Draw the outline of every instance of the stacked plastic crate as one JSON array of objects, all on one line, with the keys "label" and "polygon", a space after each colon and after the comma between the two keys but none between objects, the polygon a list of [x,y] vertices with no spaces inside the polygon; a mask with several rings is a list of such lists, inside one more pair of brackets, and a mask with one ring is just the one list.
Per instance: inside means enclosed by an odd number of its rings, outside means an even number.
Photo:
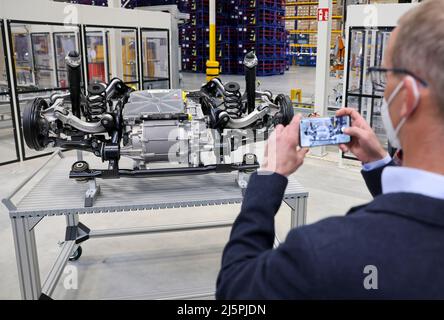
[{"label": "stacked plastic crate", "polygon": [[280,74],[284,73],[286,68],[286,42],[287,38],[284,23],[284,14],[285,12],[282,0],[243,0],[239,11],[238,28],[238,53],[239,57],[238,64],[242,65],[242,60],[246,53],[250,51],[255,51],[259,61],[257,72],[259,76],[264,76]]},{"label": "stacked plastic crate", "polygon": [[[240,74],[244,72],[243,61],[244,55],[250,51],[255,51],[259,59],[258,72],[259,76],[282,74],[286,68],[287,35],[284,24],[284,0],[221,0],[216,2],[216,41],[216,59],[220,62],[221,72],[227,74]],[[209,16],[208,0],[179,0],[179,9],[183,12],[190,13],[190,21],[180,27],[180,44],[182,48],[182,71],[205,72],[205,64],[209,54],[209,34],[208,23]]]},{"label": "stacked plastic crate", "polygon": [[[187,23],[180,26],[180,45],[182,49],[182,70],[186,71],[201,72],[205,72],[206,66],[206,62],[209,57],[209,0],[179,0],[179,6],[180,12],[190,13],[190,19]],[[230,13],[227,6],[231,1],[217,1],[216,16],[217,31],[216,38],[217,42],[216,53],[217,60],[221,63],[221,68],[227,67],[229,70],[229,65],[225,65],[224,59],[231,54],[235,45],[235,31],[228,22]]]},{"label": "stacked plastic crate", "polygon": [[237,0],[235,9],[237,12],[236,32],[238,37],[237,42],[237,57],[236,62],[238,73],[241,74],[243,73],[243,59],[246,54],[251,51],[256,51],[256,37],[255,20],[256,14],[252,9],[250,1],[244,0]]},{"label": "stacked plastic crate", "polygon": [[190,20],[185,24],[181,25],[180,30],[179,29],[180,35],[179,39],[182,52],[182,70],[187,71],[202,72],[205,67],[205,63],[208,53],[207,54],[209,40],[208,19],[209,12],[208,9],[208,0],[180,0],[179,5],[180,11],[190,14]]},{"label": "stacked plastic crate", "polygon": [[239,16],[239,0],[225,0],[223,1],[216,1],[217,9],[217,15],[223,16],[223,23],[217,23],[216,30],[216,38],[217,42],[216,59],[219,60],[221,73],[230,74],[237,74],[242,72],[238,63],[239,56],[238,43],[239,37],[237,27]]},{"label": "stacked plastic crate", "polygon": [[256,50],[259,61],[258,75],[269,75],[282,74],[285,72],[286,64],[285,54],[286,44],[286,36],[284,24],[284,13],[285,13],[282,0],[256,0],[257,23],[256,28],[257,39],[256,40]]}]

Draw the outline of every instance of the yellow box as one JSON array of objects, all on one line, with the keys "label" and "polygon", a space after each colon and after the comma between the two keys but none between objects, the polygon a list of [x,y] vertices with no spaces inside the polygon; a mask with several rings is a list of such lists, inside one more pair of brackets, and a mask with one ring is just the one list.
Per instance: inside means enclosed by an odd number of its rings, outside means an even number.
[{"label": "yellow box", "polygon": [[312,21],[309,21],[309,30],[317,30],[318,28],[318,21],[316,20]]},{"label": "yellow box", "polygon": [[313,16],[317,16],[317,12],[318,6],[316,5],[311,5],[310,8],[310,15]]},{"label": "yellow box", "polygon": [[310,26],[310,21],[300,20],[298,21],[297,22],[297,29],[300,30],[309,30]]}]

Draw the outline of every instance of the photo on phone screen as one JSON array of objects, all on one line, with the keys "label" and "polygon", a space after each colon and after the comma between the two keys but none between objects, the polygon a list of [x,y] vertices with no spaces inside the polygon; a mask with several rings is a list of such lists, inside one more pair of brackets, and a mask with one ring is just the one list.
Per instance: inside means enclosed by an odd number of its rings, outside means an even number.
[{"label": "photo on phone screen", "polygon": [[306,118],[301,120],[300,127],[300,147],[314,147],[326,145],[345,144],[351,142],[351,137],[343,133],[344,128],[350,127],[350,116],[344,116],[342,117],[316,118]]}]

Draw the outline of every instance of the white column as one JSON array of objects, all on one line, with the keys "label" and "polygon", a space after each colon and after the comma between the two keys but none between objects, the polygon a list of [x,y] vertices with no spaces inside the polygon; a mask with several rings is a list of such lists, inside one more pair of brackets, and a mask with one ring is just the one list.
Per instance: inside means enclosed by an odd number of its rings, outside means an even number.
[{"label": "white column", "polygon": [[[117,29],[108,29],[110,30],[108,34],[109,38],[109,46],[108,48],[109,56],[105,57],[105,59],[109,59],[109,65],[111,70],[111,74],[110,79],[114,77],[120,77],[123,81],[123,71],[122,50],[122,46],[121,31]],[[108,7],[113,8],[121,8],[121,0],[108,0]]]},{"label": "white column", "polygon": [[[327,117],[328,99],[329,88],[330,66],[331,36],[332,16],[332,0],[319,0],[318,11],[317,57],[315,87],[315,106],[314,110],[323,117]],[[310,152],[316,156],[323,156],[326,154],[325,147],[312,148],[314,149]]]},{"label": "white column", "polygon": [[123,68],[122,45],[122,34],[121,30],[117,29],[109,29],[109,48],[108,46],[109,54],[109,60],[110,58],[109,64],[111,71],[111,77],[109,78],[117,77],[124,80],[123,75]]}]

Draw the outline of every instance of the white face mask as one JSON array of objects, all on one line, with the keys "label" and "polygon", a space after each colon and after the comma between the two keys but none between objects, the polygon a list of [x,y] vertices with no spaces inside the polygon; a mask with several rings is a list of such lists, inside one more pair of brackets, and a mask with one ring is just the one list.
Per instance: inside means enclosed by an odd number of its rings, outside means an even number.
[{"label": "white face mask", "polygon": [[[401,149],[401,143],[398,137],[399,132],[409,116],[404,117],[400,122],[396,128],[394,128],[393,123],[390,117],[389,109],[390,105],[398,94],[402,88],[404,84],[403,80],[399,84],[388,99],[383,98],[381,108],[381,115],[384,127],[386,131],[387,137],[389,141],[391,146],[398,149]],[[415,81],[413,81],[414,85],[414,94],[416,99],[415,108],[416,108],[419,102],[419,92]]]}]

